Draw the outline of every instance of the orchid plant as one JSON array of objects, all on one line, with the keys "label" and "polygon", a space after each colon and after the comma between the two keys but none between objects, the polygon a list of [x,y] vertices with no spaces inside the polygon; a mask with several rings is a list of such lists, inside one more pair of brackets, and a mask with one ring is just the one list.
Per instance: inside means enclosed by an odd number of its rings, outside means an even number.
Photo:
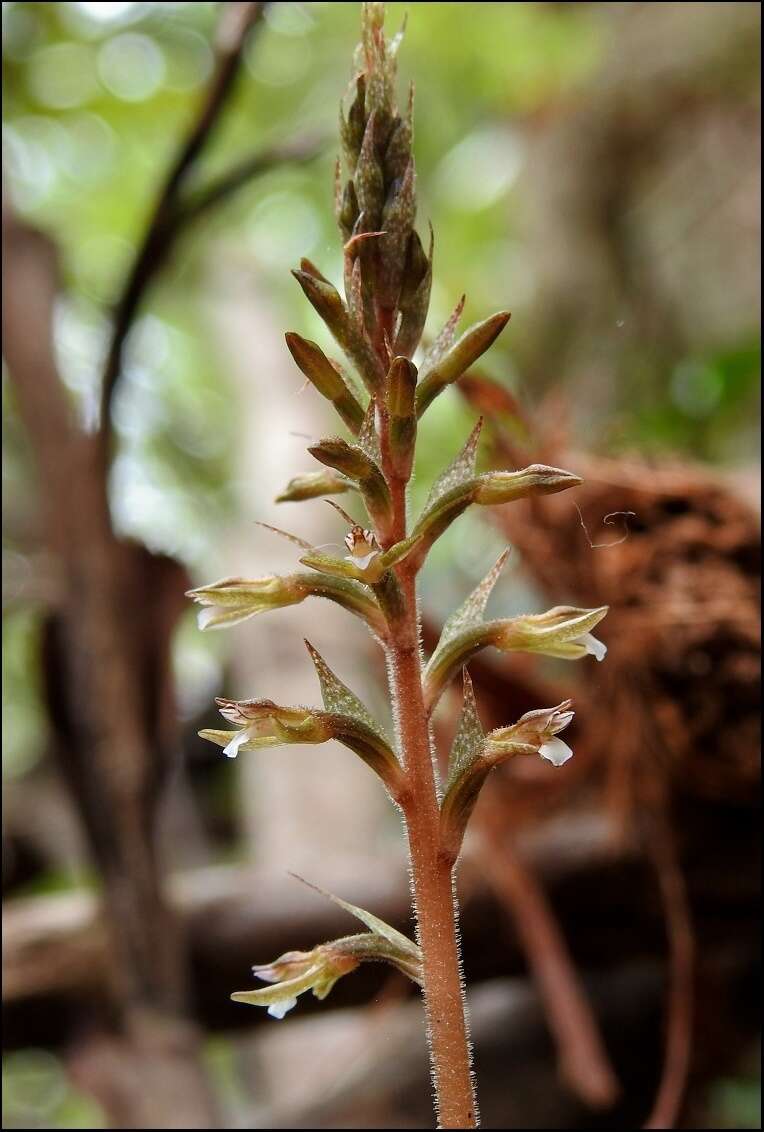
[{"label": "orchid plant", "polygon": [[[582,481],[570,472],[542,465],[477,474],[475,468],[481,421],[433,485],[421,514],[410,524],[407,504],[419,421],[432,402],[485,352],[510,319],[500,311],[457,336],[463,298],[425,352],[420,347],[429,305],[433,259],[433,237],[426,250],[415,228],[416,180],[412,148],[413,87],[403,112],[396,105],[396,60],[403,33],[385,37],[383,3],[362,5],[362,39],[354,58],[353,78],[339,117],[342,160],[337,161],[335,211],[344,244],[344,295],[307,259],[293,274],[361,381],[314,343],[292,332],[285,337],[294,361],[316,391],[332,403],[347,432],[312,445],[308,451],[322,467],[291,480],[278,501],[296,501],[341,494],[354,500],[349,512],[333,503],[347,525],[346,556],[332,556],[283,531],[299,548],[301,569],[284,577],[228,578],[192,591],[204,630],[234,625],[256,615],[322,596],[364,621],[386,657],[394,739],[308,643],[321,690],[322,708],[282,706],[266,699],[216,701],[230,728],[200,732],[231,756],[281,744],[339,741],[360,757],[379,778],[403,818],[408,840],[416,943],[366,911],[337,900],[369,930],[317,946],[310,952],[289,952],[253,972],[266,986],[233,994],[235,1000],[264,1007],[279,1019],[308,991],[323,999],[339,979],[367,960],[388,962],[422,987],[437,1118],[441,1127],[475,1127],[478,1121],[460,956],[454,876],[465,830],[488,772],[516,755],[537,755],[558,767],[573,754],[559,736],[573,718],[570,701],[527,713],[517,723],[483,734],[466,665],[479,650],[523,651],[571,659],[592,655],[601,660],[606,649],[591,633],[608,610],[558,607],[543,614],[485,621],[483,613],[508,551],[446,623],[434,654],[423,664],[417,578],[432,544],[471,506],[490,506],[573,487]],[[434,751],[430,717],[445,689],[463,671],[463,708],[443,783]]]}]

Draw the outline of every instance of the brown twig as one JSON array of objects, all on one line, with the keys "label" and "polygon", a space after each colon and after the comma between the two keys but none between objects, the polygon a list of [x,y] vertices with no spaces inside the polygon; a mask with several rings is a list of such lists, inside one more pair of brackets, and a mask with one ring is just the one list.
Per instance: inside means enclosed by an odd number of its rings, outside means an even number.
[{"label": "brown twig", "polygon": [[265,3],[236,1],[225,8],[216,36],[216,66],[199,113],[160,191],[144,237],[116,307],[110,344],[102,382],[99,438],[103,465],[108,458],[111,403],[120,373],[123,347],[129,329],[145,291],[166,260],[177,234],[182,213],[177,207],[179,192],[219,122],[239,72],[243,49],[248,33],[263,16]]},{"label": "brown twig", "polygon": [[647,839],[647,848],[655,867],[663,905],[669,945],[669,982],[664,1060],[662,1074],[652,1111],[643,1127],[647,1129],[669,1129],[676,1125],[688,1077],[692,1041],[694,964],[695,944],[687,893],[672,834],[665,815],[654,817]]},{"label": "brown twig", "polygon": [[508,912],[523,948],[544,1005],[547,1019],[557,1045],[560,1069],[563,1078],[587,1104],[597,1108],[606,1108],[613,1104],[619,1094],[619,1085],[610,1063],[593,1013],[550,905],[534,874],[522,861],[505,829],[506,823],[503,810],[490,795],[483,799],[480,832],[485,851],[480,858],[481,867],[498,900]]},{"label": "brown twig", "polygon": [[179,207],[178,228],[186,229],[188,225],[243,187],[254,177],[282,164],[304,164],[314,159],[324,149],[324,139],[319,135],[305,135],[283,145],[271,147],[249,157],[185,199]]}]

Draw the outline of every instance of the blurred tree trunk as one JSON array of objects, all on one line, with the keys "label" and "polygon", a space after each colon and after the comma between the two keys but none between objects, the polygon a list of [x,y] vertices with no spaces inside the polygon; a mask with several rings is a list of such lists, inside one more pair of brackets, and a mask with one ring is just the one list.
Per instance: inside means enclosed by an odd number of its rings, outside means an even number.
[{"label": "blurred tree trunk", "polygon": [[[162,788],[178,746],[170,665],[170,640],[189,580],[180,564],[116,537],[111,524],[106,483],[95,437],[79,428],[56,368],[52,336],[53,308],[58,288],[55,251],[46,237],[17,221],[9,211],[4,217],[3,277],[5,286],[3,321],[4,353],[37,471],[45,538],[59,573],[58,600],[45,616],[43,636],[43,678],[55,761],[76,803],[102,886],[106,927],[111,940],[108,995],[92,1018],[93,1036],[84,1040],[76,1060],[81,1075],[118,1127],[209,1127],[214,1121],[213,1106],[197,1054],[197,1038],[184,1019],[187,963],[177,920],[164,897],[155,847],[156,821]],[[142,1078],[142,1087],[135,1090],[135,1074]]]},{"label": "blurred tree trunk", "polygon": [[[301,571],[299,549],[255,524],[262,520],[319,544],[342,543],[346,531],[340,518],[320,499],[309,505],[274,504],[274,499],[294,474],[318,467],[304,449],[330,427],[322,401],[306,383],[288,353],[275,309],[249,263],[238,263],[232,251],[215,262],[208,292],[218,298],[209,313],[228,367],[237,424],[233,469],[242,518],[231,540],[219,550],[220,575],[253,577]],[[374,777],[346,750],[331,742],[318,748],[302,746],[241,756],[236,769],[241,778],[240,809],[253,857],[281,872],[287,885],[286,869],[306,870],[318,883],[324,866],[334,874],[343,860],[357,862],[360,854],[373,859],[390,826],[397,838],[397,823],[388,821],[387,800]],[[231,630],[233,685],[228,694],[243,697],[266,696],[282,704],[320,704],[320,690],[303,641],[307,636],[344,680],[364,696],[364,676],[369,682],[370,701],[380,700],[366,662],[368,638],[360,624],[331,603],[312,598],[307,603]],[[353,512],[355,500],[349,496],[345,508]]]}]

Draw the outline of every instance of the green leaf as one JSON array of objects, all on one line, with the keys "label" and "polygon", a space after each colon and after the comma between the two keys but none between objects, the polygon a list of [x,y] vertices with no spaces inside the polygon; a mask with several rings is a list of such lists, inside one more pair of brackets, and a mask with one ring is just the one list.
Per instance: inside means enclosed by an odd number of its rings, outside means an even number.
[{"label": "green leaf", "polygon": [[315,648],[306,639],[305,643],[318,675],[324,706],[327,712],[345,716],[358,721],[377,735],[390,747],[390,742],[381,726],[377,723],[357,696],[335,675]]},{"label": "green leaf", "polygon": [[481,756],[485,737],[479,718],[471,679],[466,668],[463,671],[463,707],[449,757],[449,769],[447,785],[447,792],[454,783],[468,771]]},{"label": "green leaf", "polygon": [[458,634],[466,629],[482,622],[486,605],[501,572],[510,554],[510,547],[501,553],[493,567],[460,607],[448,618],[443,627],[437,648],[432,660],[435,663],[439,650]]},{"label": "green leaf", "polygon": [[449,761],[449,776],[445,793],[441,805],[440,828],[441,849],[453,862],[457,858],[468,821],[491,766],[483,759],[484,735],[478,716],[471,679],[465,669],[463,673],[464,683],[464,696],[463,707]]},{"label": "green leaf", "polygon": [[382,458],[379,441],[379,437],[376,430],[376,403],[372,397],[365,412],[357,438],[357,445],[380,469],[382,464]]},{"label": "green leaf", "polygon": [[290,873],[299,881],[328,899],[362,922],[375,933],[386,939],[417,963],[421,963],[421,952],[418,946],[406,936],[378,917],[367,911],[346,901],[317,885],[307,881],[295,873]]},{"label": "green leaf", "polygon": [[467,296],[463,294],[440,332],[432,344],[425,353],[420,369],[420,376],[422,380],[436,367],[438,362],[447,352],[453,344],[457,326],[462,314]]},{"label": "green leaf", "polygon": [[475,476],[476,457],[483,421],[482,417],[477,421],[464,446],[455,458],[438,477],[433,484],[424,507],[421,522],[425,521],[428,514],[440,501],[454,489],[471,482]]}]

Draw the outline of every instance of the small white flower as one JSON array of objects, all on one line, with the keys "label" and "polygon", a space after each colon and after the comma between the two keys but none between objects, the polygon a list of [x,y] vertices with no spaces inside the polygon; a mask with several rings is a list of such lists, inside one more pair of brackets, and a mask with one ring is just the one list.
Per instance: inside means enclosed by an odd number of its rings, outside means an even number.
[{"label": "small white flower", "polygon": [[365,569],[369,564],[380,552],[375,536],[373,532],[358,525],[354,525],[351,530],[345,538],[345,544],[350,552],[344,559],[352,562],[361,569]]},{"label": "small white flower", "polygon": [[555,766],[561,766],[573,756],[573,751],[564,741],[555,736],[547,740],[539,747],[538,754],[543,758],[551,763]]},{"label": "small white flower", "polygon": [[579,639],[579,643],[585,647],[587,653],[594,656],[597,661],[603,661],[607,653],[607,646],[591,633],[586,633]]}]

